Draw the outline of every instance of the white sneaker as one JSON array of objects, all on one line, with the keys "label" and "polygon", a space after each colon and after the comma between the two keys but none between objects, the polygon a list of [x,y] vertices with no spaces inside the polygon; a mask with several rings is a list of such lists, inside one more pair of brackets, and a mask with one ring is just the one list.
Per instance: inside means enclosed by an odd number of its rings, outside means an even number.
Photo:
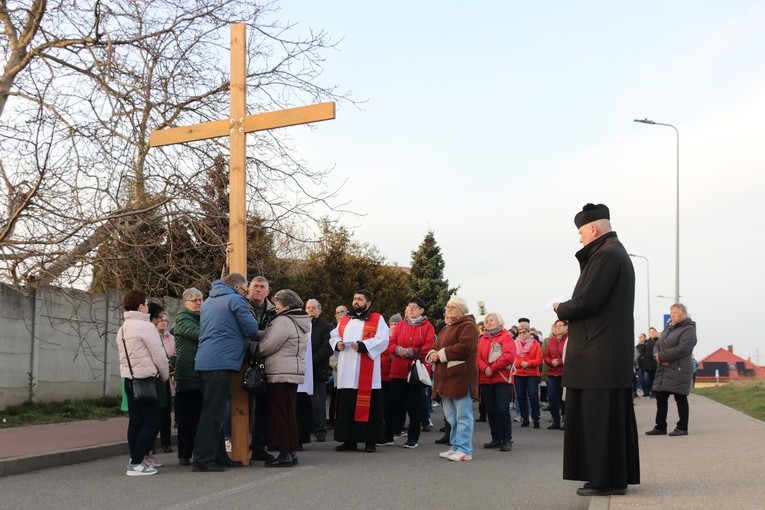
[{"label": "white sneaker", "polygon": [[443,458],[449,458],[452,454],[456,453],[455,451],[450,449],[450,450],[443,452],[439,453],[439,456]]},{"label": "white sneaker", "polygon": [[226,439],[225,442],[225,450],[227,453],[231,453],[232,451],[232,444],[230,439]]},{"label": "white sneaker", "polygon": [[153,467],[148,465],[144,462],[139,464],[128,464],[127,471],[127,476],[138,476],[153,475],[157,473],[157,469]]},{"label": "white sneaker", "polygon": [[418,447],[418,443],[416,442],[408,441],[403,445],[402,445],[404,448],[413,449]]},{"label": "white sneaker", "polygon": [[472,460],[472,456],[470,455],[455,451],[453,451],[447,458],[448,460],[457,462],[466,461],[470,461]]},{"label": "white sneaker", "polygon": [[376,443],[376,446],[390,446],[395,445],[395,441],[392,441],[388,442]]}]

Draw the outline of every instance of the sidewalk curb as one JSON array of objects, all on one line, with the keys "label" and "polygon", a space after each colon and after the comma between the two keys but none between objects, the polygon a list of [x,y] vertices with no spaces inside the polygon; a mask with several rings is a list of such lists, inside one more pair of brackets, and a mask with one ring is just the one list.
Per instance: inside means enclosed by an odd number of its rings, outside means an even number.
[{"label": "sidewalk curb", "polygon": [[10,476],[53,467],[57,467],[97,460],[104,458],[129,454],[128,442],[122,441],[115,443],[91,446],[50,453],[0,459],[0,477]]}]

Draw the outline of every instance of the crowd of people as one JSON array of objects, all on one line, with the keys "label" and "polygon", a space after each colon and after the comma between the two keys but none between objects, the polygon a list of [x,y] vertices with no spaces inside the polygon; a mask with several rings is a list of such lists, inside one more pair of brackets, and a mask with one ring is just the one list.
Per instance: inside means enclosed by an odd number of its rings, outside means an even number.
[{"label": "crowd of people", "polygon": [[[687,435],[695,326],[682,303],[670,307],[671,321],[660,335],[654,327],[633,346],[634,272],[628,254],[611,228],[607,206],[588,204],[574,218],[583,247],[576,255],[582,272],[569,301],[552,304],[558,318],[546,338],[523,317],[508,329],[500,313],[488,313],[479,324],[463,298],[454,295],[448,300],[439,332],[427,316],[427,303],[415,296],[408,300],[402,314],[394,314],[388,321],[374,310],[372,293],[364,289],[354,292],[351,307],[336,306],[334,325],[321,317],[321,304],[315,299],[304,300],[290,289],[279,290],[268,300],[271,290],[265,277],[257,276],[248,283],[242,274],[230,273],[212,283],[207,300],[197,288],[186,289],[171,334],[167,315],[140,291],[132,290],[123,297],[125,319],[116,336],[129,413],[130,476],[155,474],[161,465],[151,454],[159,433],[164,452],[170,451],[170,402],[174,399],[179,465],[191,465],[194,471],[220,471],[243,465],[228,456],[225,437],[231,376],[255,359],[263,359],[267,390],[250,396],[250,458],[269,467],[290,467],[298,464],[297,452],[313,437],[323,443],[332,428],[337,452],[375,452],[379,446],[396,445],[396,437],[406,433],[403,448],[417,449],[422,432],[431,428],[430,410],[440,404],[445,419],[444,436],[434,441],[450,447],[439,456],[457,462],[472,460],[475,421],[488,421],[491,438],[483,447],[507,453],[513,449],[511,407],[522,427],[541,428],[542,401],[548,403],[550,430],[564,430],[563,478],[586,481],[577,493],[584,496],[625,494],[628,484],[640,483],[634,401],[638,387],[657,402],[656,425],[647,435],[667,434],[668,398],[674,396],[680,418],[670,436]],[[146,400],[133,393],[134,382],[154,376],[160,389],[158,398]],[[479,419],[473,417],[473,402],[479,401]]]}]

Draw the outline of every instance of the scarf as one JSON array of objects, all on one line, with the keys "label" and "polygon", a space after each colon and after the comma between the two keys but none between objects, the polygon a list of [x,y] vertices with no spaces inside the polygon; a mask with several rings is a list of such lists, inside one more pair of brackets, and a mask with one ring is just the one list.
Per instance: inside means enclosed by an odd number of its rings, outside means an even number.
[{"label": "scarf", "polygon": [[417,319],[411,320],[413,319],[407,318],[405,319],[406,323],[410,325],[416,326],[420,325],[424,321],[426,317],[422,316]]},{"label": "scarf", "polygon": [[490,337],[493,337],[497,335],[502,329],[501,327],[497,327],[487,331]]},{"label": "scarf", "polygon": [[526,355],[532,348],[535,341],[533,337],[530,334],[526,342],[522,342],[521,340],[517,339],[515,341],[517,349],[519,355]]}]

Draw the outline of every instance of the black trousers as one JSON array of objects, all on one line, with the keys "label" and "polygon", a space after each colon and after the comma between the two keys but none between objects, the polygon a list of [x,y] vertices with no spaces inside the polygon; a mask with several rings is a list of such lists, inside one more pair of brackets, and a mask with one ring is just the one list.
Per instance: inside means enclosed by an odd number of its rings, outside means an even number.
[{"label": "black trousers", "polygon": [[314,379],[313,395],[311,396],[312,412],[312,431],[318,439],[320,437],[325,437],[327,432],[326,427],[327,404],[326,399],[326,383],[323,381]]},{"label": "black trousers", "polygon": [[160,410],[160,405],[158,400],[147,402],[140,402],[133,399],[132,390],[132,379],[125,378],[124,386],[127,397],[129,420],[127,433],[127,437],[131,458],[131,464],[138,464],[142,462],[144,457],[153,447],[159,426]]},{"label": "black trousers", "polygon": [[250,449],[253,451],[266,451],[266,441],[268,430],[268,392],[256,396],[250,400],[251,414],[251,436]]},{"label": "black trousers", "polygon": [[668,400],[670,395],[673,395],[677,406],[678,414],[679,419],[677,423],[677,428],[684,431],[688,431],[689,409],[687,395],[683,395],[675,393],[662,391],[654,392],[657,404],[657,409],[655,422],[658,429],[667,430]]},{"label": "black trousers", "polygon": [[230,392],[230,371],[221,370],[200,372],[202,388],[202,409],[194,445],[193,462],[194,466],[209,466],[215,463],[225,463],[228,458],[225,448],[225,442],[223,430],[223,425],[226,408]]},{"label": "black trousers", "polygon": [[422,419],[422,409],[424,396],[420,384],[410,384],[406,379],[390,379],[388,398],[384,405],[390,405],[390,423],[385,422],[385,433],[387,442],[393,441],[395,434],[403,429],[407,414],[409,417],[409,426],[407,432],[407,440],[414,442],[419,441]]},{"label": "black trousers", "polygon": [[178,426],[177,441],[178,439],[178,458],[191,459],[194,449],[194,443],[197,432],[198,425],[202,409],[202,395],[201,390],[187,390],[178,392],[175,397],[176,415],[176,419]]}]

